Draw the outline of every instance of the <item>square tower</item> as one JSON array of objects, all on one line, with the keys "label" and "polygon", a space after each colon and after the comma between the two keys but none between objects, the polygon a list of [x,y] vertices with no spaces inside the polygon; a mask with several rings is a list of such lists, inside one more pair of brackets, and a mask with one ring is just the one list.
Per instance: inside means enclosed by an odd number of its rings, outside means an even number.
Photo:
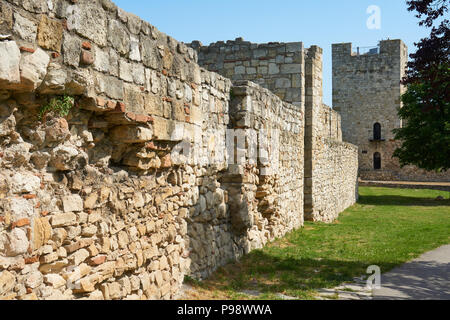
[{"label": "square tower", "polygon": [[408,48],[401,40],[386,40],[380,42],[379,46],[361,55],[359,47],[357,53],[353,52],[351,43],[332,44],[333,74],[333,108],[341,114],[342,122],[343,139],[357,145],[359,149],[359,163],[360,173],[362,177],[374,176],[380,179],[395,179],[395,174],[399,169],[399,163],[391,157],[398,143],[394,140],[393,130],[402,126],[401,120],[398,116],[398,109],[402,107],[401,97],[405,89],[401,84],[401,80],[404,76],[408,57]]}]

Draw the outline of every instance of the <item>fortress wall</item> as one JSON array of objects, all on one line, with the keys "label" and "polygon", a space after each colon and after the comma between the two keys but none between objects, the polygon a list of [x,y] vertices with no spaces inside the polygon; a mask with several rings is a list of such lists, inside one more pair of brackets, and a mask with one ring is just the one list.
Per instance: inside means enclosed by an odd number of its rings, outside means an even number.
[{"label": "fortress wall", "polygon": [[331,222],[335,220],[341,212],[356,202],[358,190],[357,177],[358,171],[357,146],[342,142],[342,135],[340,129],[340,115],[322,103],[322,49],[314,46],[307,51],[305,72],[306,76],[306,101],[305,110],[306,118],[305,141],[305,220]]},{"label": "fortress wall", "polygon": [[320,136],[327,137],[332,140],[343,141],[342,135],[341,118],[340,114],[323,103],[319,110],[318,117],[318,124],[317,124]]},{"label": "fortress wall", "polygon": [[329,223],[335,221],[341,212],[356,203],[358,199],[358,163],[357,159],[358,149],[355,145],[327,138],[320,138],[314,151],[314,165],[312,174],[313,178],[311,189],[313,205],[307,215],[305,210],[305,220],[320,221]]},{"label": "fortress wall", "polygon": [[[233,87],[230,80],[196,65],[196,52],[162,33],[144,21],[119,9],[108,0],[88,1],[32,1],[0,0],[0,33],[4,35],[0,40],[0,293],[1,299],[170,299],[176,297],[185,274],[198,278],[205,277],[218,267],[301,225],[303,221],[302,201],[304,121],[303,109],[285,103],[268,91],[253,84],[241,83]],[[279,171],[268,172],[270,165],[245,159],[244,164],[236,165],[225,150],[228,129],[278,130],[281,143],[272,143],[266,158],[273,159],[279,153]],[[74,98],[74,105],[65,117],[56,112],[38,116],[53,97],[65,94]],[[245,153],[247,148],[234,147]]]},{"label": "fortress wall", "polygon": [[[316,46],[305,49],[302,43],[285,43],[254,44],[237,38],[235,41],[219,42],[204,47],[198,42],[194,42],[188,45],[197,50],[200,64],[209,70],[216,71],[225,76],[235,80],[245,79],[257,83],[270,90],[282,99],[299,106],[305,105],[305,161],[304,203],[306,219],[329,222],[334,220],[340,212],[355,202],[357,190],[355,163],[357,154],[350,146],[342,148],[337,146],[342,142],[341,119],[339,114],[323,104],[322,69],[322,49]],[[333,156],[342,161],[342,167],[336,167]],[[339,198],[342,205],[332,206],[333,201]],[[291,92],[301,95],[297,98],[293,99]],[[333,178],[343,182],[332,184]],[[338,144],[328,143],[335,140]]]},{"label": "fortress wall", "polygon": [[[224,217],[202,212],[194,218],[188,232],[193,248],[200,247],[200,256],[194,260],[199,262],[191,267],[191,272],[198,273],[202,278],[208,276],[216,267],[260,247],[303,225],[303,171],[304,113],[296,107],[285,103],[269,91],[251,82],[239,81],[232,87],[233,97],[230,104],[230,124],[236,131],[227,138],[233,140],[235,133],[237,142],[234,148],[228,151],[230,164],[228,170],[223,172],[219,180],[222,186],[227,192],[227,213]],[[209,264],[211,249],[216,256],[224,257],[219,263]],[[216,246],[211,247],[211,242],[215,239],[221,239]],[[198,230],[207,230],[206,237]],[[211,200],[206,194],[207,204]]]},{"label": "fortress wall", "polygon": [[232,80],[248,80],[258,84],[279,96],[282,100],[300,107],[304,106],[304,97],[305,93],[304,80],[305,56],[303,42],[285,43],[280,43],[256,44],[240,39],[234,41],[220,42],[213,43],[208,46],[202,46],[201,42],[195,41],[189,45],[198,51],[198,60],[200,65],[211,71],[217,72],[226,77]]},{"label": "fortress wall", "polygon": [[[391,156],[400,142],[394,140],[393,130],[402,126],[401,120],[398,116],[397,110],[402,106],[401,95],[406,91],[399,81],[404,77],[408,54],[408,50],[405,44],[400,40],[386,40],[380,42],[379,53],[359,55],[353,52],[351,43],[333,44],[333,108],[340,113],[342,118],[343,138],[359,147],[359,160],[360,176],[364,179],[379,180],[450,181],[450,172],[439,174],[422,170],[412,166],[400,168],[399,161]],[[373,141],[374,123],[381,123],[381,141]],[[381,153],[382,170],[374,170],[374,162],[373,157],[376,152]]]}]

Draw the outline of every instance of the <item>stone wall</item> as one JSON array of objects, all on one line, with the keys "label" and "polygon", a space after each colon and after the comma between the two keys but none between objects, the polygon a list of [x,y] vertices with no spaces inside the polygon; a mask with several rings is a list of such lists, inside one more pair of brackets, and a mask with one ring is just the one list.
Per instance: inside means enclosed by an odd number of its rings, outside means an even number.
[{"label": "stone wall", "polygon": [[[330,222],[337,218],[338,214],[354,203],[357,197],[357,163],[355,147],[342,143],[341,118],[339,114],[323,104],[323,86],[322,49],[316,46],[306,49],[301,42],[295,43],[282,43],[254,44],[237,38],[235,41],[219,42],[204,46],[197,41],[188,45],[198,51],[199,64],[211,71],[215,71],[234,80],[248,80],[259,84],[273,92],[282,99],[299,107],[305,107],[305,149],[304,153],[305,161],[304,206],[305,218],[310,220]],[[339,198],[339,202],[332,202]]]},{"label": "stone wall", "polygon": [[312,171],[305,171],[305,178],[307,185],[305,185],[305,196],[309,201],[305,205],[305,219],[315,221],[331,222],[338,218],[339,214],[358,200],[358,148],[354,145],[342,141],[342,133],[340,125],[340,116],[337,112],[322,104],[314,114],[315,118],[314,137],[314,144],[311,145],[311,149],[306,149],[305,153],[310,153],[309,159],[312,159],[305,167]]},{"label": "stone wall", "polygon": [[[351,43],[333,44],[333,108],[341,114],[342,118],[343,139],[359,146],[359,161],[360,175],[363,179],[380,180],[443,181],[450,181],[450,172],[440,174],[426,172],[412,166],[401,168],[397,159],[391,157],[399,142],[394,140],[393,129],[403,126],[397,114],[397,110],[402,106],[401,95],[406,91],[400,82],[405,73],[408,56],[408,50],[405,44],[400,40],[387,40],[380,42],[379,53],[371,54],[358,54],[353,52]],[[374,141],[374,123],[379,123],[381,127],[381,141]],[[381,153],[381,170],[374,170],[374,153]]]},{"label": "stone wall", "polygon": [[[235,83],[232,89],[233,95],[230,108],[230,126],[237,129],[228,135],[227,139],[237,139],[235,147],[228,151],[230,165],[228,171],[224,172],[219,180],[226,191],[228,211],[218,215],[215,207],[209,212],[200,209],[189,225],[189,235],[191,246],[195,251],[192,257],[191,273],[198,278],[205,278],[219,266],[228,262],[266,244],[303,225],[303,165],[304,113],[296,107],[285,103],[269,91],[250,82],[243,81]],[[205,193],[208,210],[216,195],[199,189],[201,193]]]},{"label": "stone wall", "polygon": [[334,221],[342,211],[356,202],[358,195],[358,185],[357,180],[358,170],[357,147],[348,143],[342,143],[342,133],[340,129],[340,117],[338,113],[323,104],[322,83],[322,49],[314,46],[307,51],[305,72],[306,94],[305,114],[306,118],[305,139],[305,204],[304,208],[306,220],[329,222]]},{"label": "stone wall", "polygon": [[[186,274],[203,279],[218,267],[303,224],[304,111],[302,107],[287,104],[267,90],[251,83],[237,83],[234,87],[230,80],[197,66],[197,53],[136,17],[123,11],[107,0],[87,1],[34,1],[0,0],[0,13],[0,71],[0,299],[170,299],[175,298]],[[57,108],[44,112],[49,104],[60,108],[63,95],[71,108],[67,115]],[[248,139],[243,145],[230,143],[236,133],[240,129],[236,139]],[[253,143],[255,135],[262,138],[259,149]],[[254,157],[254,149],[262,150],[260,157]]]},{"label": "stone wall", "polygon": [[200,65],[211,71],[217,72],[226,77],[233,80],[248,80],[258,84],[268,89],[285,101],[301,107],[304,105],[304,86],[305,50],[302,42],[286,43],[281,43],[255,44],[239,38],[234,41],[220,42],[213,43],[208,46],[202,46],[201,42],[195,41],[188,45],[198,51],[198,61]]}]

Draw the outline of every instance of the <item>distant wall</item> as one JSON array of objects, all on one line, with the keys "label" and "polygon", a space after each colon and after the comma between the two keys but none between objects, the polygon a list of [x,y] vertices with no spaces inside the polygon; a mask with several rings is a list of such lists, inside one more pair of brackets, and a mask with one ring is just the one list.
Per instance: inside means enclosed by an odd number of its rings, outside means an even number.
[{"label": "distant wall", "polygon": [[232,80],[248,80],[258,84],[274,93],[284,101],[302,107],[304,103],[305,85],[304,80],[305,56],[303,42],[256,44],[240,39],[234,41],[220,42],[213,43],[208,46],[202,46],[200,42],[196,41],[188,45],[198,51],[198,61],[200,65],[211,71],[217,72],[226,77]]},{"label": "distant wall", "polygon": [[[339,114],[323,104],[323,86],[322,49],[316,46],[306,49],[301,42],[295,43],[282,43],[254,44],[237,38],[235,41],[219,42],[204,47],[198,42],[194,42],[188,45],[197,50],[199,63],[209,70],[218,72],[223,75],[235,80],[245,79],[259,84],[273,92],[282,99],[300,107],[304,105],[305,111],[304,194],[304,201],[305,219],[330,222],[337,218],[338,214],[356,201],[357,187],[357,171],[355,147],[342,143],[341,119]],[[339,198],[339,202],[332,202]],[[337,205],[330,205],[328,201]]]}]

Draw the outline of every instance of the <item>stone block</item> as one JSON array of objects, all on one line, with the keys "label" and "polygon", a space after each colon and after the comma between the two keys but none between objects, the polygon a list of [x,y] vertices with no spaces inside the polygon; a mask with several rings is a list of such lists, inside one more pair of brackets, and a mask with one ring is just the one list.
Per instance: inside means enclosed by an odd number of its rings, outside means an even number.
[{"label": "stone block", "polygon": [[11,272],[7,271],[2,271],[0,274],[0,295],[4,295],[13,290],[14,287],[16,282],[14,275]]},{"label": "stone block", "polygon": [[284,74],[288,74],[301,73],[302,71],[301,69],[302,65],[300,64],[285,64],[281,65],[281,73]]},{"label": "stone block", "polygon": [[128,54],[130,47],[130,37],[124,25],[117,21],[113,19],[109,20],[108,33],[108,40],[111,44],[114,49],[121,54],[124,55]]},{"label": "stone block", "polygon": [[2,41],[0,44],[0,55],[3,59],[0,59],[0,85],[7,85],[16,84],[20,82],[20,63],[21,55],[18,45],[13,41]]},{"label": "stone block", "polygon": [[70,66],[77,67],[79,66],[81,53],[81,39],[76,36],[74,36],[67,32],[65,32],[64,35],[63,45],[64,61],[65,64]]},{"label": "stone block", "polygon": [[56,289],[60,288],[66,285],[66,280],[61,276],[57,274],[48,274],[44,276],[44,283],[45,283],[51,286]]},{"label": "stone block", "polygon": [[10,257],[14,257],[26,253],[29,247],[29,243],[27,235],[25,231],[19,228],[16,228],[6,234],[6,241],[4,245],[5,249],[6,256]]},{"label": "stone block", "polygon": [[69,6],[66,11],[68,13],[67,20],[67,26],[68,30],[75,30],[80,35],[103,47],[107,45],[107,19],[105,11],[95,3],[91,4],[89,3],[76,4]]},{"label": "stone block", "polygon": [[42,48],[58,52],[61,52],[61,48],[63,35],[63,28],[62,23],[56,20],[51,19],[46,15],[42,15],[38,29],[37,39],[39,44]]},{"label": "stone block", "polygon": [[74,194],[72,195],[62,196],[63,208],[65,213],[72,212],[79,212],[83,211],[83,201],[81,197],[79,195]]},{"label": "stone block", "polygon": [[22,39],[28,42],[33,43],[35,41],[37,33],[37,26],[34,22],[23,17],[19,14],[18,13],[14,13],[14,20],[15,20],[13,32],[16,34]]},{"label": "stone block", "polygon": [[109,72],[110,68],[110,56],[108,51],[102,49],[97,46],[94,46],[93,50],[95,58],[94,65],[94,69],[101,72]]},{"label": "stone block", "polygon": [[122,143],[139,143],[146,142],[152,140],[153,134],[152,129],[147,127],[133,126],[117,126],[111,130],[110,136],[112,140]]},{"label": "stone block", "polygon": [[51,217],[51,223],[52,227],[59,227],[70,226],[76,224],[76,218],[77,218],[75,214],[70,212],[71,213],[60,213],[56,214]]},{"label": "stone block", "polygon": [[41,247],[49,241],[51,237],[52,233],[52,228],[49,222],[48,218],[35,218],[34,221],[33,230],[32,245],[32,249],[35,250],[39,249]]},{"label": "stone block", "polygon": [[181,141],[183,137],[184,129],[184,125],[183,123],[158,117],[154,117],[153,129],[154,131],[155,140],[164,141]]},{"label": "stone block", "polygon": [[4,3],[0,4],[0,34],[10,34],[13,27],[13,12],[10,6]]}]

